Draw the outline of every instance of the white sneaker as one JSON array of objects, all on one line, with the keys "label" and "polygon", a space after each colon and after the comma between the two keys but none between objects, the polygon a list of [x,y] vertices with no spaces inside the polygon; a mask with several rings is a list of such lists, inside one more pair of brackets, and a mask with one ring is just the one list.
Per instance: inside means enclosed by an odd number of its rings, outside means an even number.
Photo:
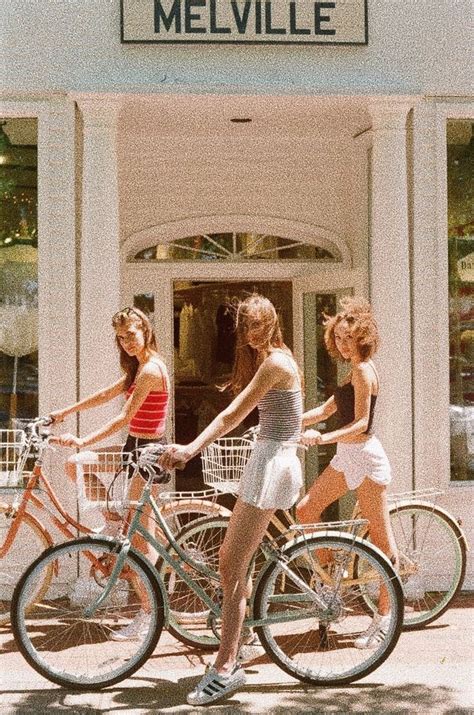
[{"label": "white sneaker", "polygon": [[151,614],[147,613],[142,609],[141,609],[129,624],[116,631],[111,632],[110,639],[115,641],[138,640],[146,634],[149,628],[151,620]]},{"label": "white sneaker", "polygon": [[218,673],[214,667],[209,668],[194,690],[187,695],[187,702],[191,705],[203,705],[215,701],[224,697],[237,690],[240,686],[245,684],[246,678],[244,671],[237,664],[232,671],[227,675]]},{"label": "white sneaker", "polygon": [[358,637],[354,642],[354,647],[361,649],[376,648],[382,643],[386,636],[390,625],[391,614],[383,615],[376,613],[371,623],[365,632]]}]

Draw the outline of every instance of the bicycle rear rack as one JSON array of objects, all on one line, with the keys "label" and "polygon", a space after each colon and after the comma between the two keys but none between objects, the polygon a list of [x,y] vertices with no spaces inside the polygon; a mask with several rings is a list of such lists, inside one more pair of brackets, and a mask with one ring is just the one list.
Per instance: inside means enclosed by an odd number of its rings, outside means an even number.
[{"label": "bicycle rear rack", "polygon": [[390,503],[407,500],[417,500],[427,498],[432,499],[440,496],[444,494],[444,490],[442,490],[435,488],[427,488],[418,490],[395,493],[388,494],[388,500]]}]

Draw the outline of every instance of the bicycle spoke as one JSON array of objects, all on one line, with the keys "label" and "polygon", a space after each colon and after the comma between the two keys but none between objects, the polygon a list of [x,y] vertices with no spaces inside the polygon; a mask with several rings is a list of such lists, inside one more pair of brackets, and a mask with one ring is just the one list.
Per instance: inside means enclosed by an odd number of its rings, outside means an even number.
[{"label": "bicycle spoke", "polygon": [[[163,609],[157,585],[150,576],[148,567],[131,554],[127,558],[126,569],[133,576],[126,582],[120,579],[112,587],[108,596],[99,607],[97,601],[108,581],[104,573],[100,573],[100,585],[94,577],[94,570],[105,550],[112,551],[112,543],[80,539],[57,547],[30,567],[20,582],[15,593],[13,609],[14,616],[13,627],[20,649],[32,666],[53,682],[81,689],[102,687],[122,679],[136,670],[152,652],[162,627]],[[39,602],[32,602],[30,595],[42,573],[53,561],[57,569],[57,576]],[[132,639],[117,641],[114,636],[123,626],[132,626],[136,617],[140,618],[140,625]],[[118,554],[110,553],[108,558],[109,569],[113,567]],[[87,608],[93,608],[90,616],[87,612]]]}]

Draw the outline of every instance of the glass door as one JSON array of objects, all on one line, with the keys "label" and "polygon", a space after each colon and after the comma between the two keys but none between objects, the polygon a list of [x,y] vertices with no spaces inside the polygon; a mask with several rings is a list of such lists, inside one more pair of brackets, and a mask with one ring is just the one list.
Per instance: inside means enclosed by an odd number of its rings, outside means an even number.
[{"label": "glass door", "polygon": [[[334,315],[340,307],[339,301],[344,296],[354,294],[353,286],[343,287],[323,287],[317,290],[308,289],[301,283],[295,293],[295,308],[300,329],[295,331],[295,346],[296,356],[303,371],[305,387],[305,410],[311,409],[325,402],[333,393],[336,386],[347,373],[347,367],[343,364],[334,362],[327,352],[324,343],[324,323],[325,315]],[[306,451],[304,459],[305,486],[308,490],[317,477],[326,468],[336,451],[336,444],[330,444],[310,448]],[[328,520],[346,518],[350,515],[354,501],[351,494],[340,500],[339,504],[331,506],[323,517]],[[314,429],[319,429],[324,432],[337,428],[337,415],[333,415],[327,421],[314,425]]]}]

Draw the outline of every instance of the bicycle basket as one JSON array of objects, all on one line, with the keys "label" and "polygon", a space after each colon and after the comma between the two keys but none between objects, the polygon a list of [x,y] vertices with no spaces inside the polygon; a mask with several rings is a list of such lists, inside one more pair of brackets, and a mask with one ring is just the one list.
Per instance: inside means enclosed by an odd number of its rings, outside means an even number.
[{"label": "bicycle basket", "polygon": [[218,439],[203,450],[201,454],[203,478],[205,483],[222,492],[235,492],[237,488],[245,466],[249,459],[254,445],[253,441],[240,437],[226,437]]},{"label": "bicycle basket", "polygon": [[24,464],[27,456],[24,449],[26,442],[26,435],[23,430],[15,429],[0,429],[0,488],[14,488],[24,486],[23,471]]},{"label": "bicycle basket", "polygon": [[111,452],[95,452],[87,451],[78,454],[75,459],[77,470],[77,477],[76,482],[79,507],[82,513],[92,510],[101,510],[105,509],[121,513],[125,512],[129,505],[128,493],[130,484],[127,468],[124,464],[123,454],[119,451]]}]

